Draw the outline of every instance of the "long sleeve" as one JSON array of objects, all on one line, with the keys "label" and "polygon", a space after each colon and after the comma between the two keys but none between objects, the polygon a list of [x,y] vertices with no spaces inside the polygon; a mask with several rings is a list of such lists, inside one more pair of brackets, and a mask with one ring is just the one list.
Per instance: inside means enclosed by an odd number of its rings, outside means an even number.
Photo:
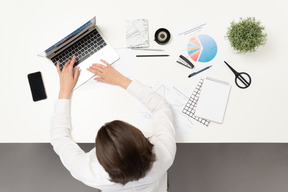
[{"label": "long sleeve", "polygon": [[156,136],[169,152],[173,160],[176,152],[176,149],[175,132],[173,124],[173,115],[172,110],[170,106],[165,100],[164,98],[160,96],[160,95],[149,88],[145,86],[144,86],[139,82],[134,80],[129,86],[127,89],[128,92],[134,96],[144,105],[150,110],[153,116],[153,119],[155,119],[154,128],[154,135]]},{"label": "long sleeve", "polygon": [[54,114],[52,118],[51,124],[52,124],[50,131],[51,143],[55,151],[59,156],[61,160],[64,165],[71,173],[75,178],[81,177],[81,172],[83,164],[83,161],[85,161],[85,152],[72,140],[70,132],[71,128],[70,115],[70,100],[64,99],[60,99],[55,102]]},{"label": "long sleeve", "polygon": [[54,114],[52,118],[52,124],[50,132],[51,136],[51,143],[55,151],[59,156],[64,165],[74,177],[89,186],[103,190],[128,192],[133,191],[143,191],[143,189],[154,188],[158,186],[160,180],[166,172],[173,162],[176,153],[175,132],[173,126],[173,117],[171,109],[168,103],[159,95],[148,88],[142,85],[138,81],[133,81],[126,90],[136,97],[141,102],[152,112],[153,116],[156,120],[153,124],[154,128],[154,134],[152,138],[157,159],[154,163],[152,169],[147,173],[146,177],[139,180],[127,183],[125,186],[110,181],[108,173],[103,168],[98,161],[95,152],[95,148],[86,154],[73,140],[70,133],[71,129],[70,108],[70,100],[60,99],[55,102]]}]

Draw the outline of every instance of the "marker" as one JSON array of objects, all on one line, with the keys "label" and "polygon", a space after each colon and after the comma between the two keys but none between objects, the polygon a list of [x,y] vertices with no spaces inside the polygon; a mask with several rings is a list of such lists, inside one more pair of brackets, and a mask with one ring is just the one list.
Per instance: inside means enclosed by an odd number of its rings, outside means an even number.
[{"label": "marker", "polygon": [[188,77],[189,78],[194,76],[201,72],[202,72],[210,68],[211,67],[213,67],[211,66],[213,65],[209,66],[200,70],[196,72],[191,73]]}]

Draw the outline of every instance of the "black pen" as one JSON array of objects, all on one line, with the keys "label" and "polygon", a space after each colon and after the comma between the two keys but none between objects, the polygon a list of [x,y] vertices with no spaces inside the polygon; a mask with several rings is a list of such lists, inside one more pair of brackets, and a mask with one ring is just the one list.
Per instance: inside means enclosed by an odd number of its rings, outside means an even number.
[{"label": "black pen", "polygon": [[212,67],[212,65],[207,67],[206,67],[196,72],[191,73],[188,77],[189,78],[195,75],[208,69],[211,67]]},{"label": "black pen", "polygon": [[165,57],[170,55],[136,55],[136,57]]}]

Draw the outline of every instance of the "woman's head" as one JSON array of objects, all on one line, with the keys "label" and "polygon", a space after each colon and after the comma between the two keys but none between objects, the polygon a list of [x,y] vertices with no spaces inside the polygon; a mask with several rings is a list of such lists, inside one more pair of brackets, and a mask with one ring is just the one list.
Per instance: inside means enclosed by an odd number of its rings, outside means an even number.
[{"label": "woman's head", "polygon": [[124,185],[129,181],[138,180],[144,177],[148,170],[150,170],[154,161],[156,160],[155,154],[153,152],[153,145],[149,141],[142,133],[142,132],[133,126],[127,123],[122,121],[117,120],[107,123],[101,127],[97,135],[95,144],[96,150],[96,155],[99,162],[108,173],[112,181],[116,183],[120,183]]}]

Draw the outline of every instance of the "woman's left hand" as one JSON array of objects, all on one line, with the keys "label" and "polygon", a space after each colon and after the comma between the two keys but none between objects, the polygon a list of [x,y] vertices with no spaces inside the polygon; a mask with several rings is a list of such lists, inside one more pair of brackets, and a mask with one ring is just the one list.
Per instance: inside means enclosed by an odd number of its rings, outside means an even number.
[{"label": "woman's left hand", "polygon": [[93,79],[99,81],[106,83],[114,85],[117,85],[125,89],[130,85],[131,81],[131,80],[126,77],[119,72],[115,69],[107,62],[104,60],[100,60],[103,64],[96,63],[89,67],[87,70],[99,76]]}]

